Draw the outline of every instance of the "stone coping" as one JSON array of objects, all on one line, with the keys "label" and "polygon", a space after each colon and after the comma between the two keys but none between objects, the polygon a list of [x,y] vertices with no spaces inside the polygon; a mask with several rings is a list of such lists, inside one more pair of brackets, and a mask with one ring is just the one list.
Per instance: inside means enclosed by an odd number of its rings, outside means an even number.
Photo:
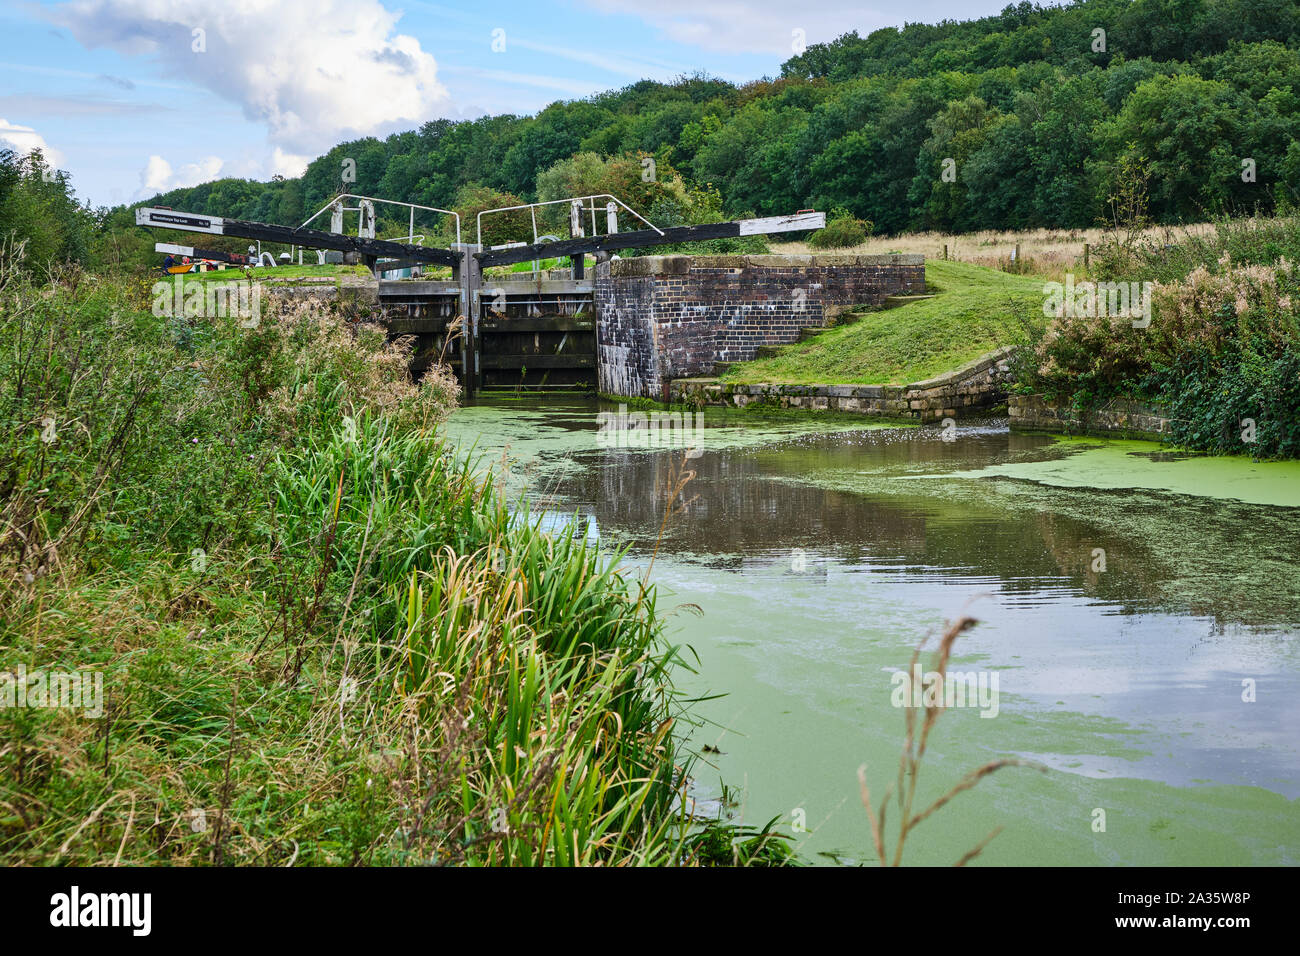
[{"label": "stone coping", "polygon": [[1018,346],[1006,346],[986,354],[959,367],[926,380],[910,384],[906,388],[917,390],[939,388],[953,384],[992,367],[996,364],[1008,360],[1016,351]]},{"label": "stone coping", "polygon": [[1168,438],[1171,424],[1167,407],[1161,403],[1149,403],[1120,398],[1113,399],[1094,409],[1081,411],[1067,405],[1056,405],[1048,402],[1039,394],[1010,395],[1008,406],[1011,430],[1141,439],[1162,441]]},{"label": "stone coping", "polygon": [[761,395],[776,392],[794,395],[818,395],[834,397],[878,398],[904,393],[942,388],[963,383],[968,379],[1008,359],[1016,350],[1017,346],[1006,346],[972,360],[959,367],[929,379],[904,385],[844,385],[771,383],[735,384],[713,380],[730,393]]},{"label": "stone coping", "polygon": [[925,256],[918,254],[851,255],[845,254],[806,254],[802,255],[680,255],[648,256],[613,260],[608,263],[611,276],[684,275],[693,270],[762,268],[787,269],[826,267],[859,267],[924,266]]}]

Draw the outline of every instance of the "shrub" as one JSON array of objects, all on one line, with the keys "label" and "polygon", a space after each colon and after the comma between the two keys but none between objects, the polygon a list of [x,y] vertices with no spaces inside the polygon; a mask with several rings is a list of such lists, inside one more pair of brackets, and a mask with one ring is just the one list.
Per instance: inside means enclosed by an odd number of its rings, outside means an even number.
[{"label": "shrub", "polygon": [[388,343],[379,327],[351,324],[338,311],[267,296],[259,324],[246,329],[237,318],[156,317],[147,310],[145,287],[71,270],[44,287],[35,286],[12,264],[0,273],[0,401],[8,412],[0,436],[8,452],[0,462],[0,552],[31,573],[72,552],[93,560],[97,545],[108,547],[128,536],[173,553],[208,547],[223,533],[240,539],[265,499],[256,489],[271,447],[294,444],[313,431],[367,408],[408,428],[435,425],[453,409],[458,388],[448,369],[435,366],[418,387],[408,380],[409,343]]},{"label": "shrub", "polygon": [[341,416],[357,417],[363,408],[394,420],[399,427],[427,429],[445,419],[455,407],[459,387],[447,366],[434,365],[416,386],[408,376],[413,338],[408,336],[389,342],[382,327],[367,323],[351,324],[314,303],[272,298],[261,323],[266,333],[256,337],[259,361],[280,367],[280,384],[268,395],[265,410],[267,420],[282,438],[336,421]]},{"label": "shrub", "polygon": [[[1147,328],[1134,328],[1130,318],[1065,316],[1053,319],[1037,339],[1021,367],[1021,387],[1085,409],[1119,396],[1166,403],[1172,418],[1172,441],[1185,447],[1224,453],[1248,453],[1263,457],[1288,457],[1300,454],[1300,389],[1294,372],[1300,365],[1300,271],[1290,259],[1278,258],[1274,264],[1236,263],[1225,250],[1214,263],[1196,265],[1184,278],[1152,285],[1152,321]],[[1255,420],[1253,440],[1243,439],[1245,419]]]},{"label": "shrub", "polygon": [[833,211],[825,227],[813,233],[808,240],[808,245],[814,249],[837,249],[853,247],[865,243],[873,228],[873,223],[854,217],[844,209],[840,208]]}]

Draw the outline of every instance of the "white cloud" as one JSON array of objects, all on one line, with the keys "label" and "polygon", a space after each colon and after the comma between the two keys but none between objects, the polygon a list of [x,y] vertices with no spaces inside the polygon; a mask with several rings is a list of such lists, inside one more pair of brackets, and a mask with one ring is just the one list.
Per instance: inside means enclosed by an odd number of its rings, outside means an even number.
[{"label": "white cloud", "polygon": [[152,154],[140,174],[140,186],[134,196],[135,200],[148,198],[158,193],[196,185],[225,177],[245,178],[263,180],[277,174],[287,178],[302,176],[311,157],[289,153],[276,146],[266,158],[248,155],[226,160],[214,155],[175,167],[162,155]]},{"label": "white cloud", "polygon": [[191,0],[73,0],[53,9],[52,15],[87,47],[108,47],[127,55],[152,56],[173,78],[181,78],[240,105],[246,117],[266,124],[273,144],[292,154],[316,154],[348,138],[405,128],[441,112],[449,95],[438,79],[435,60],[413,36],[394,33],[400,14],[390,12],[377,0],[223,0],[218,4]]},{"label": "white cloud", "polygon": [[224,164],[219,157],[211,156],[194,163],[185,164],[176,169],[162,156],[155,154],[150,156],[145,168],[141,174],[141,188],[137,194],[137,198],[143,198],[173,189],[191,186],[216,179],[221,172]]},{"label": "white cloud", "polygon": [[[827,0],[813,4],[792,4],[785,0],[656,0],[652,4],[641,0],[584,0],[588,5],[602,12],[635,16],[658,28],[672,40],[710,50],[733,53],[770,53],[785,59],[796,54],[796,30],[803,30],[802,39],[808,44],[831,41],[843,33],[856,29],[863,36],[879,28],[901,23],[895,8],[874,9],[857,0]],[[922,19],[917,7],[947,5],[912,1],[908,15]]]},{"label": "white cloud", "polygon": [[51,148],[45,140],[34,128],[10,123],[6,118],[0,118],[0,146],[11,148],[17,153],[25,155],[39,148],[47,164],[57,168],[63,163],[63,155],[59,151]]},{"label": "white cloud", "polygon": [[295,178],[303,175],[310,161],[310,156],[290,154],[278,147],[272,153],[271,170],[273,175],[279,175],[289,178]]}]

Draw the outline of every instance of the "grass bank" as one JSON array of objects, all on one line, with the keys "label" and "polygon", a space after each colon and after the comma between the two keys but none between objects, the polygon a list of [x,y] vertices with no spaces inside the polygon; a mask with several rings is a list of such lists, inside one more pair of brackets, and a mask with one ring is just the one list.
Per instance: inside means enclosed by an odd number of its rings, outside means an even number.
[{"label": "grass bank", "polygon": [[890,309],[863,312],[809,340],[783,347],[776,356],[737,364],[723,378],[734,383],[828,384],[910,384],[947,371],[1003,346],[1025,341],[1027,323],[1043,324],[1043,280],[958,262],[927,261],[925,282],[937,296]]},{"label": "grass bank", "polygon": [[[685,718],[670,681],[678,650],[664,643],[655,593],[572,533],[547,534],[442,443],[437,427],[454,406],[456,386],[445,370],[434,369],[418,387],[407,379],[407,347],[326,309],[271,298],[255,326],[224,319],[155,317],[148,309],[147,289],[71,273],[38,288],[9,272],[0,273],[0,441],[0,858],[13,865],[671,864],[785,861],[781,840],[722,825],[700,827],[681,810],[692,761],[677,746],[676,722]],[[45,693],[76,678],[75,693]]]}]

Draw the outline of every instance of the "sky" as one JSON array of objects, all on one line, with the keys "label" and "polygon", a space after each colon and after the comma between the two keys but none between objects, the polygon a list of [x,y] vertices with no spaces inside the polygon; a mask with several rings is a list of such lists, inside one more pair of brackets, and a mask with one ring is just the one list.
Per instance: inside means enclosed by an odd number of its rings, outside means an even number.
[{"label": "sky", "polygon": [[0,144],[25,152],[39,147],[56,167],[69,171],[78,196],[96,206],[133,202],[163,190],[229,176],[256,178],[299,175],[307,162],[344,140],[416,128],[428,120],[505,113],[532,114],[555,100],[580,98],[646,78],[667,81],[685,73],[705,72],[737,83],[778,74],[781,63],[803,47],[856,29],[860,34],[909,22],[975,18],[997,12],[1010,0],[911,0],[907,5],[876,0],[567,0],[550,1],[379,0],[0,0]]}]

